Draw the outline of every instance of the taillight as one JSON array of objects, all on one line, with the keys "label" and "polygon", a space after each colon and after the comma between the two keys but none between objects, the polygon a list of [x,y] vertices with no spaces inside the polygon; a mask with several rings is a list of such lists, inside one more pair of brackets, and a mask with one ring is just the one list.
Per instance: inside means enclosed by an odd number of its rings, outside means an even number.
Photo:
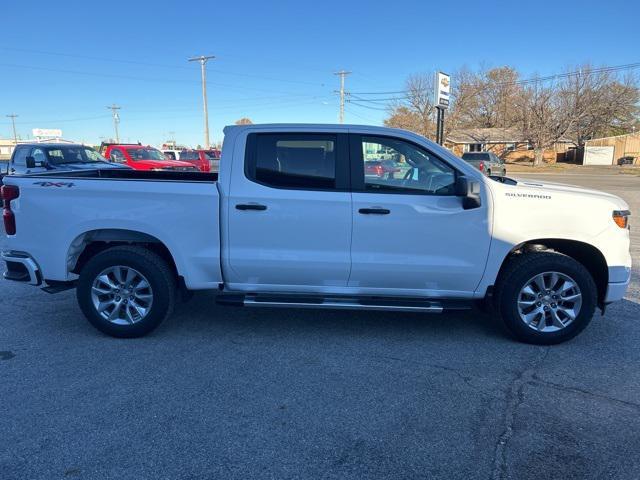
[{"label": "taillight", "polygon": [[481,172],[483,172],[485,168],[485,165],[483,161],[480,161],[480,162],[478,167]]},{"label": "taillight", "polygon": [[0,189],[0,197],[3,201],[3,214],[2,214],[5,230],[7,235],[16,235],[16,225],[15,216],[11,209],[10,201],[17,199],[19,196],[19,187],[8,185],[3,185]]},{"label": "taillight", "polygon": [[382,166],[380,165],[375,165],[376,175],[381,176],[385,175],[384,174],[384,171]]}]

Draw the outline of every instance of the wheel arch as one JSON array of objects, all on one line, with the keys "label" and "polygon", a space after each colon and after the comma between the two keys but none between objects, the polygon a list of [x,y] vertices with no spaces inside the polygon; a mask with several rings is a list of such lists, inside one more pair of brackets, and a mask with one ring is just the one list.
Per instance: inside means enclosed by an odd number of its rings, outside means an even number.
[{"label": "wheel arch", "polygon": [[156,253],[166,261],[176,276],[180,276],[176,261],[166,244],[156,237],[146,233],[134,230],[122,229],[108,229],[98,229],[85,232],[77,236],[71,243],[67,253],[67,271],[78,275],[86,263],[86,262],[97,254],[111,247],[122,245],[137,245],[142,246]]},{"label": "wheel arch", "polygon": [[496,283],[497,284],[508,263],[515,255],[539,251],[554,251],[568,256],[579,262],[588,270],[595,282],[598,294],[598,306],[603,307],[608,285],[608,276],[609,278],[608,266],[604,254],[596,247],[588,243],[575,240],[562,239],[556,238],[542,238],[529,240],[522,242],[511,249],[504,259],[500,267]]}]

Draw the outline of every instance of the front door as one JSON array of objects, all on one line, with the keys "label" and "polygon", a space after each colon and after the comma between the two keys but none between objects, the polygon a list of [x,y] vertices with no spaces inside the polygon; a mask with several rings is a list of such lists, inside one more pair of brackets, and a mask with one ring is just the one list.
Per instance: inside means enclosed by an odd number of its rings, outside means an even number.
[{"label": "front door", "polygon": [[353,202],[352,270],[349,285],[362,293],[388,295],[451,296],[467,296],[474,291],[482,276],[487,258],[491,235],[486,202],[479,208],[463,210],[461,198],[454,195],[454,185],[457,172],[448,163],[420,146],[401,139],[381,136],[351,135]]},{"label": "front door", "polygon": [[351,207],[351,195],[348,190],[348,139],[346,134],[330,133],[253,133],[248,135],[246,142],[246,157],[233,159],[233,175],[226,207],[228,218],[228,270],[226,274],[230,289],[258,291],[334,292],[347,286],[350,267],[350,251],[352,222]]}]

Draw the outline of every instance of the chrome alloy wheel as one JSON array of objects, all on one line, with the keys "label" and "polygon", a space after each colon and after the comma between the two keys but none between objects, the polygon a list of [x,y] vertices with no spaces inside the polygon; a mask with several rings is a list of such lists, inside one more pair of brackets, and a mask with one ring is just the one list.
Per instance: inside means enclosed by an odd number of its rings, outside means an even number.
[{"label": "chrome alloy wheel", "polygon": [[111,323],[119,325],[131,325],[144,319],[149,312],[153,302],[153,292],[149,282],[141,273],[130,267],[124,266],[112,266],[99,273],[93,282],[91,290],[91,296],[94,307],[100,316]]},{"label": "chrome alloy wheel", "polygon": [[551,332],[562,330],[574,321],[580,312],[582,301],[582,294],[577,284],[572,278],[565,274],[557,272],[544,272],[535,276],[525,283],[518,296],[518,312],[522,321],[530,328],[539,332]]}]

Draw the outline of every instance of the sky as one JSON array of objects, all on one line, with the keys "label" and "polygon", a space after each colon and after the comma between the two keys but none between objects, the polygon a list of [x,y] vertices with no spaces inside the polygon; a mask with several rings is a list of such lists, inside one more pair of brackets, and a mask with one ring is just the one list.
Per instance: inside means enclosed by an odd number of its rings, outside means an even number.
[{"label": "sky", "polygon": [[[0,139],[13,136],[8,114],[15,112],[17,133],[25,140],[34,128],[60,128],[65,138],[93,144],[114,136],[111,112],[106,107],[114,103],[120,106],[120,140],[157,145],[170,138],[190,146],[204,143],[200,66],[186,60],[195,55],[216,55],[207,65],[209,119],[212,143],[223,138],[223,127],[247,116],[255,123],[290,122],[338,123],[339,79],[333,72],[343,69],[353,72],[346,79],[346,90],[353,92],[381,92],[402,90],[406,77],[413,73],[453,72],[464,66],[472,69],[508,65],[518,68],[524,78],[561,72],[583,63],[605,66],[640,62],[640,1],[540,0],[533,2],[447,1],[277,1],[253,0],[231,1],[111,1],[107,2],[31,0],[27,2],[5,1],[0,8]],[[346,103],[345,123],[382,125],[385,110]]]}]

